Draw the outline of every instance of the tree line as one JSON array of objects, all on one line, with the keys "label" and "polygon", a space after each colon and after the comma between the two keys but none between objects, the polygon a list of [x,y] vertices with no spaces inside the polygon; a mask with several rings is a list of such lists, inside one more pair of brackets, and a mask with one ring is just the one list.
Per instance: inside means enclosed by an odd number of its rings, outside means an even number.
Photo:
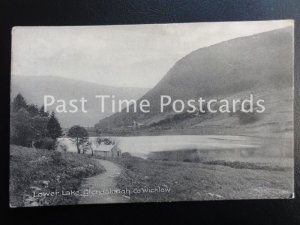
[{"label": "tree line", "polygon": [[60,123],[56,117],[54,112],[50,113],[44,110],[44,106],[40,107],[40,108],[36,105],[27,103],[23,96],[19,93],[14,99],[11,104],[10,127],[10,142],[14,144],[27,147],[31,147],[47,149],[54,149],[55,147],[56,139],[62,136],[63,132]]},{"label": "tree line", "polygon": [[[44,110],[44,106],[40,107],[40,108],[36,105],[32,104],[28,104],[23,96],[19,93],[14,99],[11,104],[10,127],[10,143],[26,147],[31,147],[52,150],[56,149],[56,140],[63,135],[62,129],[60,124],[54,112],[50,113]],[[78,125],[75,125],[70,128],[67,133],[67,136],[71,138],[76,145],[78,154],[84,153],[87,147],[93,152],[91,145],[88,141],[89,136],[88,132],[85,128]]]}]

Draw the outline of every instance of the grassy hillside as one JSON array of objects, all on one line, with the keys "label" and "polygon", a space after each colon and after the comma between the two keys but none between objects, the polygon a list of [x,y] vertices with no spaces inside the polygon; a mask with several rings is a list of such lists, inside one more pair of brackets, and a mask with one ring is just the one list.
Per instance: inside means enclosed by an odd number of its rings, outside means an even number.
[{"label": "grassy hillside", "polygon": [[[76,113],[59,113],[57,115],[63,127],[69,127],[78,124],[84,126],[92,126],[106,116],[111,115],[111,102],[107,101],[104,114],[101,111],[101,107],[100,100],[94,97],[97,95],[116,95],[116,100],[121,99],[138,99],[149,90],[145,88],[133,88],[113,87],[101,85],[94,83],[75,80],[52,76],[12,76],[11,98],[13,99],[20,92],[28,101],[28,103],[35,104],[42,106],[44,95],[51,95],[55,97],[55,99],[62,99],[68,102],[71,99],[80,99],[83,97],[89,101],[86,104],[86,109],[89,113],[83,113],[79,111]],[[49,109],[53,110],[56,108],[52,107]]]},{"label": "grassy hillside", "polygon": [[[177,121],[173,119],[175,114],[170,111],[162,114],[159,111],[161,95],[169,95],[174,99],[181,99],[183,100],[203,98],[231,99],[245,97],[252,93],[257,98],[266,98],[266,104],[267,110],[260,125],[264,123],[292,123],[293,81],[293,32],[292,28],[285,28],[251,36],[234,39],[194,51],[177,62],[157,85],[143,96],[142,99],[148,99],[151,103],[151,113],[117,113],[100,121],[96,127],[107,127],[112,128],[121,127],[125,127],[130,124],[135,120],[148,126],[156,132],[160,129],[170,132],[180,129],[186,132],[197,133],[211,125],[212,129],[215,126],[209,122],[218,123],[217,129],[222,128],[239,126],[238,119],[227,115],[212,115],[210,114],[197,117],[188,116]],[[188,132],[187,129],[193,129]],[[212,130],[212,134],[216,131]],[[200,123],[204,124],[202,127]]]},{"label": "grassy hillside", "polygon": [[19,146],[11,145],[10,150],[10,207],[31,206],[37,206],[76,204],[77,200],[76,196],[64,196],[60,195],[52,197],[46,197],[36,198],[33,196],[33,192],[40,193],[38,192],[45,193],[53,191],[71,190],[76,191],[80,185],[83,178],[103,172],[105,168],[100,168],[92,159],[82,155],[37,149],[27,148]]},{"label": "grassy hillside", "polygon": [[[133,157],[123,158],[119,163],[124,167],[120,177],[117,178],[118,182],[118,187],[122,189],[139,189],[141,193],[134,193],[128,196],[132,202],[184,201],[214,200],[233,199],[257,199],[261,198],[265,199],[280,198],[291,198],[294,191],[293,172],[293,160],[289,159],[284,163],[274,163],[274,161],[264,162],[255,161],[249,162],[232,162],[216,161],[201,163],[155,161],[142,159]],[[169,188],[170,192],[156,192],[150,193],[143,191],[149,189],[158,187],[163,188]]]}]

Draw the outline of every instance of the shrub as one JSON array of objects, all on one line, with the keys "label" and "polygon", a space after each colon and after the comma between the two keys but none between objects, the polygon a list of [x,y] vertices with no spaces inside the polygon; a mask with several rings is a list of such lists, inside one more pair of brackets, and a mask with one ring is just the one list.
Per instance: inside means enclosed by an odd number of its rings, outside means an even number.
[{"label": "shrub", "polygon": [[54,150],[55,148],[56,141],[53,139],[49,137],[44,137],[46,138],[43,138],[37,141],[34,146],[37,148],[50,150]]},{"label": "shrub", "polygon": [[183,162],[192,162],[192,160],[190,159],[184,159]]},{"label": "shrub", "polygon": [[122,158],[130,158],[131,156],[131,154],[127,152],[123,152],[125,153],[122,153]]},{"label": "shrub", "polygon": [[63,152],[67,152],[68,150],[68,148],[66,144],[64,144],[60,143],[59,146],[57,146],[58,149]]}]

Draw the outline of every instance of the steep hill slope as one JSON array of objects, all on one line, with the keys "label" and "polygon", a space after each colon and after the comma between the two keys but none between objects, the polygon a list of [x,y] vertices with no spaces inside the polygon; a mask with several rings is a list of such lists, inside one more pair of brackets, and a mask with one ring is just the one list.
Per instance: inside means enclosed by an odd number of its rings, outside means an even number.
[{"label": "steep hill slope", "polygon": [[[225,97],[248,91],[255,91],[263,89],[278,90],[288,89],[290,94],[292,94],[293,77],[293,29],[289,26],[288,28],[280,29],[251,36],[243,37],[227,41],[211,46],[196,50],[181,59],[173,66],[159,83],[145,94],[141,99],[148,99],[151,104],[151,113],[127,113],[125,112],[117,113],[100,121],[96,127],[123,127],[131,124],[135,120],[149,126],[155,121],[163,119],[168,113],[163,114],[159,112],[160,106],[160,95],[170,95],[173,100],[178,99],[186,100],[191,99],[198,99],[199,97],[210,98]],[[273,96],[275,100],[277,96]]]}]

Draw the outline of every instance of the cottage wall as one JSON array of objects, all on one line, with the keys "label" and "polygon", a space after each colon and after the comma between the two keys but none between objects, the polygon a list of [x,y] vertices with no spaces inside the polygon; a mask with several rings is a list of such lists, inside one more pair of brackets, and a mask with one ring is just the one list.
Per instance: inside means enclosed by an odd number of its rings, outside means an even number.
[{"label": "cottage wall", "polygon": [[117,158],[121,157],[121,150],[116,146],[113,147],[109,150],[94,150],[94,154],[98,156],[100,156],[106,158]]},{"label": "cottage wall", "polygon": [[107,158],[107,157],[111,157],[111,152],[105,151],[94,151],[94,155],[95,155]]}]

